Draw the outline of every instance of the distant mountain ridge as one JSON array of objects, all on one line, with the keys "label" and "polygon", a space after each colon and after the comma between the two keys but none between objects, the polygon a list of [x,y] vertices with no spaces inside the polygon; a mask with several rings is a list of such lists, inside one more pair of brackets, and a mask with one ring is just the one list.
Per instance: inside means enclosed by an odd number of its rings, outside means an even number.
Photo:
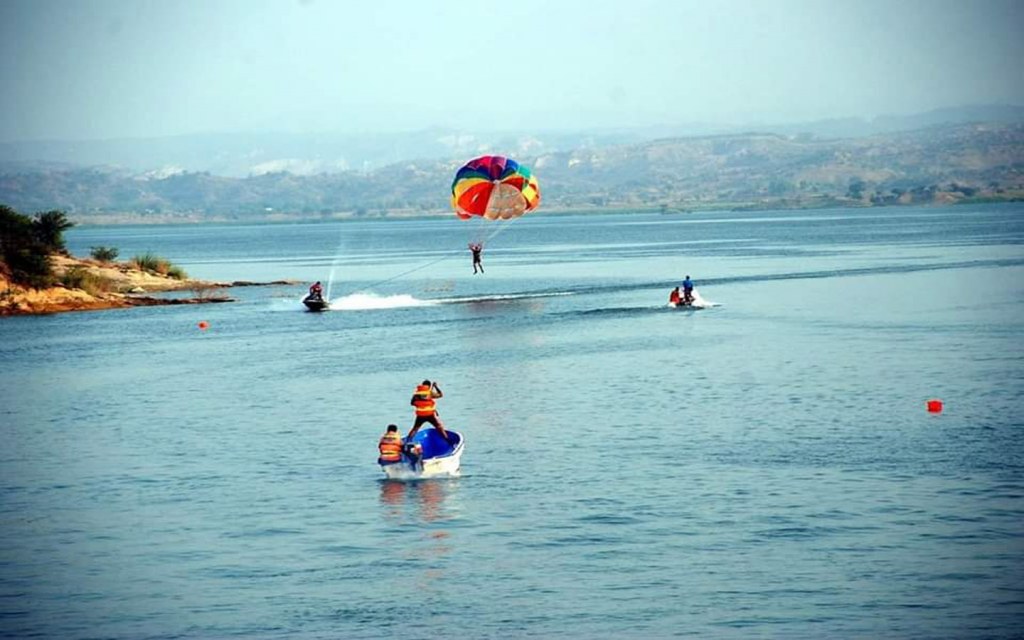
[{"label": "distant mountain ridge", "polygon": [[[768,133],[726,134],[668,138],[638,143],[580,147],[570,150],[521,154],[516,156],[540,178],[543,210],[597,210],[613,208],[653,208],[670,211],[728,208],[764,208],[850,206],[1018,199],[1024,197],[1024,124],[987,123],[934,126],[917,130],[838,139]],[[285,170],[242,178],[219,176],[206,172],[135,173],[111,168],[64,168],[0,174],[0,201],[24,212],[63,208],[77,222],[123,220],[126,216],[139,221],[194,220],[248,220],[280,217],[313,218],[377,215],[420,215],[448,213],[451,176],[468,155],[461,153],[444,158],[404,161],[373,170],[299,175]]]},{"label": "distant mountain ridge", "polygon": [[983,105],[936,109],[923,113],[908,115],[885,115],[872,118],[839,118],[822,120],[794,125],[779,125],[767,128],[766,131],[790,135],[808,134],[824,138],[841,138],[862,137],[917,130],[937,126],[973,123],[996,123],[1005,124],[1024,123],[1024,106],[1002,105]]},{"label": "distant mountain ridge", "polygon": [[858,137],[920,129],[931,126],[979,122],[1002,123],[1024,123],[1024,106],[987,106],[941,109],[915,115],[833,119],[795,124],[771,124],[741,125],[701,123],[570,132],[472,132],[447,129],[435,129],[389,134],[292,134],[278,133],[244,134],[212,133],[160,138],[83,141],[29,141],[0,143],[0,172],[9,173],[49,170],[58,165],[69,168],[102,166],[139,174],[165,177],[174,173],[203,172],[229,177],[244,177],[284,171],[300,176],[347,171],[367,172],[412,159],[466,158],[496,150],[519,158],[578,149],[643,143],[662,138],[755,132],[811,136],[828,139]]},{"label": "distant mountain ridge", "polygon": [[584,145],[602,146],[636,141],[639,135],[627,132],[543,133],[505,133],[477,134],[445,129],[432,129],[396,134],[202,134],[165,138],[73,142],[57,141],[0,143],[0,172],[28,172],[49,169],[55,164],[77,167],[103,167],[145,175],[168,175],[173,173],[204,172],[227,177],[246,177],[284,171],[298,175],[311,175],[346,171],[367,172],[392,164],[416,158],[473,157],[494,148],[503,148],[507,154],[520,156]]}]

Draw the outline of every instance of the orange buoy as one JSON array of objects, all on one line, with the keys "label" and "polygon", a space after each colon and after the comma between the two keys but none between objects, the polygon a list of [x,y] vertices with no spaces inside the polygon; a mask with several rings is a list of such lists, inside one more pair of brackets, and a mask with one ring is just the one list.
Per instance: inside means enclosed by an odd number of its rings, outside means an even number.
[{"label": "orange buoy", "polygon": [[200,321],[197,325],[199,329],[204,330],[208,329],[209,325],[208,321],[203,320],[205,321]]},{"label": "orange buoy", "polygon": [[943,402],[938,399],[929,399],[926,404],[928,413],[941,413],[943,409]]}]

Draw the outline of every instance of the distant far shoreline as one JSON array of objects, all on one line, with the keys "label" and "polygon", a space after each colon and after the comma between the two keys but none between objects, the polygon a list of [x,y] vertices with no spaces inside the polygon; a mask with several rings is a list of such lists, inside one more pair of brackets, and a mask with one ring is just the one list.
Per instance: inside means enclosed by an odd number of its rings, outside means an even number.
[{"label": "distant far shoreline", "polygon": [[[930,202],[869,202],[847,198],[825,197],[814,199],[783,199],[748,202],[696,203],[691,206],[684,206],[628,204],[598,207],[551,208],[529,213],[531,217],[582,215],[646,214],[657,213],[669,215],[729,212],[748,212],[808,210],[890,208],[914,206],[931,207],[1024,202],[1024,192],[1008,193],[1004,196],[960,197],[956,192],[938,192]],[[320,214],[273,212],[262,214],[228,215],[192,212],[170,213],[99,213],[82,216],[68,215],[79,226],[128,225],[224,224],[314,223],[340,221],[435,219],[453,216],[451,211],[443,210],[431,212],[398,209],[361,214],[349,211]]]},{"label": "distant far shoreline", "polygon": [[[631,144],[587,144],[562,151],[553,150],[517,158],[538,177],[541,196],[540,209],[528,215],[597,214],[634,212],[693,213],[709,211],[756,211],[997,202],[1024,200],[1024,175],[1020,170],[1024,145],[1024,122],[952,123],[861,138],[820,139],[813,136],[755,133],[662,138]],[[22,212],[60,210],[77,224],[269,223],[450,217],[450,183],[460,161],[425,158],[398,162],[374,169],[311,172],[268,171],[265,162],[250,166],[244,177],[218,174],[170,165],[141,173],[110,166],[31,165],[0,170],[0,203]],[[152,154],[148,163],[154,167],[167,165]]]}]

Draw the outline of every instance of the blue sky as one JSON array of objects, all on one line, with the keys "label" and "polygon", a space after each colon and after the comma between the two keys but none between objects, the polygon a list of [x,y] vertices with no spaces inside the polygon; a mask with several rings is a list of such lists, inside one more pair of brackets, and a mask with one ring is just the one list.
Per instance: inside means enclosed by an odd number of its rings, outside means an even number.
[{"label": "blue sky", "polygon": [[654,0],[469,2],[375,0],[369,3],[314,0],[0,0],[0,140],[119,138],[214,132],[389,132],[440,126],[482,131],[676,125],[690,123],[780,123],[834,117],[904,114],[967,104],[1024,104],[1024,3],[1011,0],[882,2],[877,0],[675,1]]}]

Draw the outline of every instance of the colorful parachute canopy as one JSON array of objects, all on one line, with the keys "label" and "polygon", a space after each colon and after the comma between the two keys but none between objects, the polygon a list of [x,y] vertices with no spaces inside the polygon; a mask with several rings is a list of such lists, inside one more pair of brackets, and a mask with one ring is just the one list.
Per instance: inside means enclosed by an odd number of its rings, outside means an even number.
[{"label": "colorful parachute canopy", "polygon": [[540,201],[539,184],[528,169],[511,159],[500,156],[481,156],[470,161],[458,170],[452,185],[452,206],[459,218],[466,219],[476,216],[488,219],[508,219],[520,216],[529,211],[536,209]]}]

